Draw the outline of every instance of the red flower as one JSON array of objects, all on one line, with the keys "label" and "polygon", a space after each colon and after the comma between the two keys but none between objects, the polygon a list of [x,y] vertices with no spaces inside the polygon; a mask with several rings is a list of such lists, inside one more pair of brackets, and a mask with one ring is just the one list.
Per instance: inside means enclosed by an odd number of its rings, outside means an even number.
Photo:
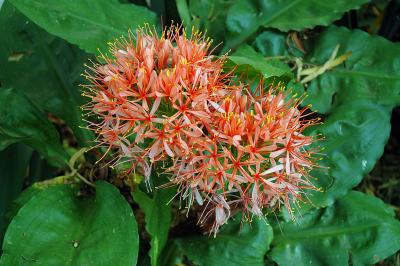
[{"label": "red flower", "polygon": [[178,186],[178,194],[190,205],[195,202],[205,208],[199,224],[212,217],[214,221],[212,228],[214,232],[230,217],[232,208],[242,207],[246,216],[262,216],[265,209],[273,210],[283,205],[291,212],[293,204],[302,199],[303,190],[315,188],[309,180],[309,171],[316,166],[310,146],[315,139],[302,133],[317,120],[306,120],[305,109],[298,109],[300,101],[289,97],[281,85],[265,87],[264,82],[260,82],[256,90],[251,91],[250,87],[233,82],[230,74],[223,71],[224,57],[215,60],[209,53],[210,43],[200,33],[195,33],[188,39],[185,34],[179,35],[180,27],[173,27],[159,36],[152,30],[140,28],[135,35],[117,42],[111,47],[113,58],[103,58],[106,64],[94,64],[86,78],[92,83],[88,85],[86,95],[92,99],[85,108],[96,117],[88,126],[98,134],[98,144],[118,152],[118,159],[131,162],[133,171],[141,171],[149,182],[153,164],[168,160],[171,166],[164,171],[170,174],[170,182]]}]

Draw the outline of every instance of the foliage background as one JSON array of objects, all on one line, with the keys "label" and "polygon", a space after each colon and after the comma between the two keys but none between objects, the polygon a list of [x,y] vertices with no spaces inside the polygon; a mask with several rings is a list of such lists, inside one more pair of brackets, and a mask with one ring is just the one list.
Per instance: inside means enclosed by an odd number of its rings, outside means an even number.
[{"label": "foliage background", "polygon": [[[369,265],[373,264],[400,265],[400,225],[399,221],[400,129],[400,84],[399,1],[340,0],[336,1],[293,0],[178,0],[174,1],[62,0],[0,0],[0,177],[0,233],[1,239],[8,227],[3,243],[0,265],[22,265],[29,264],[52,265],[62,262],[66,265],[151,265],[223,265],[229,261],[229,265]],[[134,180],[135,190],[132,194],[112,170],[93,165],[98,154],[83,154],[79,149],[91,145],[94,136],[84,128],[80,107],[84,102],[78,85],[84,82],[81,76],[85,63],[106,49],[108,42],[143,24],[170,25],[172,20],[185,25],[189,30],[193,27],[205,30],[217,46],[216,53],[230,52],[230,64],[237,66],[237,72],[245,71],[256,77],[262,76],[269,81],[281,81],[298,92],[306,91],[309,96],[305,102],[324,119],[324,124],[313,129],[327,137],[323,144],[326,155],[321,163],[329,168],[314,173],[321,191],[310,195],[311,204],[301,208],[295,223],[282,214],[268,216],[269,223],[257,220],[250,225],[241,226],[238,218],[233,220],[214,238],[202,235],[200,228],[196,227],[194,213],[187,218],[174,204],[166,205],[174,193],[173,189],[149,193]],[[96,182],[96,189],[90,188],[77,181],[78,174]]]}]

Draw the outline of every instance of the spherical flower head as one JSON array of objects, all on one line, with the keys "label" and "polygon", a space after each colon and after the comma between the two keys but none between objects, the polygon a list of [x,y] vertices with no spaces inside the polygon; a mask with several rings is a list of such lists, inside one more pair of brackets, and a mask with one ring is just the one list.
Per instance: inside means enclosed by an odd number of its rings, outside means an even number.
[{"label": "spherical flower head", "polygon": [[159,36],[154,29],[148,27],[137,30],[135,34],[130,33],[129,38],[122,38],[110,45],[110,57],[102,55],[103,64],[93,64],[86,73],[87,79],[92,83],[86,86],[86,96],[90,97],[90,102],[84,107],[92,118],[88,126],[98,134],[98,145],[107,147],[107,151],[117,152],[114,157],[116,161],[131,161],[131,170],[140,170],[148,179],[151,173],[151,166],[158,161],[189,155],[191,139],[203,136],[203,121],[210,121],[210,116],[206,109],[208,99],[218,99],[224,96],[226,92],[225,85],[228,75],[222,73],[224,60],[212,57],[209,51],[211,42],[205,39],[201,33],[195,32],[188,38],[182,28],[174,26],[166,30]]},{"label": "spherical flower head", "polygon": [[310,145],[318,138],[305,135],[304,130],[318,121],[307,118],[310,113],[305,108],[300,109],[301,98],[297,99],[290,95],[281,84],[267,86],[262,80],[254,90],[247,84],[237,83],[230,72],[226,73],[224,67],[224,57],[214,58],[210,53],[210,42],[196,31],[189,38],[180,27],[171,27],[160,35],[146,27],[110,45],[110,57],[102,55],[103,63],[93,64],[85,75],[91,84],[86,86],[86,94],[91,100],[85,107],[90,117],[89,127],[98,134],[98,145],[106,147],[107,151],[104,156],[112,151],[115,164],[127,161],[130,165],[129,171],[139,171],[149,182],[152,171],[156,168],[160,172],[160,161],[164,173],[168,174],[171,184],[176,185],[181,199],[186,200],[189,208],[195,202],[203,208],[198,222],[203,225],[212,220],[211,231],[215,233],[228,219],[235,210],[243,210],[245,220],[255,216],[263,216],[266,211],[280,209],[283,205],[291,214],[293,205],[304,198],[305,190],[314,189],[309,173],[316,165],[314,155],[317,151]]}]

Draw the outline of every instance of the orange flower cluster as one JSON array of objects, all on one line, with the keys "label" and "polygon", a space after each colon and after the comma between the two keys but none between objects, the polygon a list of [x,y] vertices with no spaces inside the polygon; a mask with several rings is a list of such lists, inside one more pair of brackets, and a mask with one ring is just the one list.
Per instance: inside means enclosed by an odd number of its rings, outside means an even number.
[{"label": "orange flower cluster", "polygon": [[312,150],[307,147],[315,140],[302,134],[305,128],[315,123],[312,119],[306,119],[305,109],[298,110],[299,101],[288,97],[279,85],[266,88],[261,81],[255,90],[246,85],[233,82],[232,75],[224,71],[224,57],[214,58],[210,53],[210,42],[197,32],[186,38],[186,34],[180,35],[180,27],[174,27],[159,36],[153,30],[141,29],[127,39],[122,39],[111,46],[112,58],[104,57],[105,63],[92,66],[87,77],[91,82],[87,87],[86,95],[92,99],[85,108],[98,117],[97,122],[91,121],[89,127],[97,133],[99,145],[118,152],[116,159],[131,162],[132,170],[141,171],[148,182],[154,169],[160,171],[159,162],[169,165],[161,170],[170,174],[170,183],[178,185],[178,192],[189,206],[194,202],[205,207],[199,223],[202,223],[210,218],[215,219],[211,230],[215,231],[230,218],[232,206],[241,207],[245,214],[262,216],[264,208],[273,209],[285,205],[289,211],[293,203],[302,198],[303,189],[313,189],[308,173],[315,166]]}]

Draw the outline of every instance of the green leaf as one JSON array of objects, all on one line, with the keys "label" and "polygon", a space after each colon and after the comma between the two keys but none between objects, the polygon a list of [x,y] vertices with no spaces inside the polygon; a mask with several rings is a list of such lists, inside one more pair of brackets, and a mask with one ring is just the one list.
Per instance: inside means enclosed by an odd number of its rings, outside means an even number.
[{"label": "green leaf", "polygon": [[186,28],[186,30],[190,31],[192,26],[199,29],[206,33],[213,41],[215,46],[219,45],[224,39],[225,33],[225,27],[224,27],[226,16],[230,6],[232,5],[231,1],[221,0],[187,0],[178,0],[176,1],[179,14]]},{"label": "green leaf", "polygon": [[71,45],[64,41],[49,34],[30,21],[13,7],[10,3],[6,2],[0,12],[0,32],[2,37],[2,44],[0,48],[0,64],[2,68],[0,72],[0,81],[3,87],[11,87],[23,93],[37,106],[43,110],[49,112],[62,119],[70,126],[81,145],[87,144],[84,141],[93,140],[89,131],[81,128],[83,124],[79,107],[83,102],[78,85],[82,81],[79,77],[83,70],[83,64],[89,56],[78,48]]},{"label": "green leaf", "polygon": [[43,187],[35,185],[38,183],[33,183],[33,184],[21,192],[18,196],[12,203],[7,213],[7,218],[11,221],[13,217],[17,214],[21,207],[22,207],[32,198],[43,190],[47,188],[48,187]]},{"label": "green leaf", "polygon": [[[68,184],[71,184],[71,187],[75,187],[77,188],[82,184],[73,182],[73,177],[69,176],[59,176],[55,177],[51,177],[46,179],[46,180],[35,182],[30,186],[22,191],[18,196],[12,203],[7,213],[7,218],[11,221],[12,219],[25,204],[32,198],[42,191],[50,187],[55,186],[60,186]],[[33,155],[30,161],[32,162]],[[28,170],[31,172],[31,169]]]},{"label": "green leaf", "polygon": [[28,167],[30,158],[32,154],[32,149],[22,144],[17,143],[9,146],[4,150],[0,152],[0,180],[1,184],[0,191],[0,242],[2,242],[4,230],[6,229],[7,221],[6,213],[10,210],[10,206],[13,200],[15,200],[22,189],[24,180],[27,174]]},{"label": "green leaf", "polygon": [[377,198],[353,191],[345,197],[340,199],[332,206],[312,212],[301,217],[296,222],[290,221],[274,226],[273,248],[271,254],[272,259],[281,266],[290,265],[319,265],[323,266],[350,265],[372,265],[396,252],[400,249],[400,222],[395,219],[394,211]]},{"label": "green leaf", "polygon": [[59,0],[55,2],[52,0],[11,0],[9,1],[24,14],[37,24],[49,32],[79,46],[81,48],[90,53],[97,53],[98,49],[106,51],[107,47],[107,43],[123,35],[127,35],[129,29],[134,29],[147,23],[151,25],[156,24],[156,15],[146,8],[129,4],[122,4],[117,1],[99,0],[95,2],[88,0]]},{"label": "green leaf", "polygon": [[174,195],[174,190],[169,188],[167,189],[156,189],[153,194],[153,197],[151,198],[145,193],[138,188],[132,193],[133,197],[145,214],[146,230],[151,236],[151,248],[149,252],[150,257],[151,261],[151,265],[155,266],[159,265],[159,256],[167,241],[169,229],[171,222],[171,207],[168,203]]},{"label": "green leaf", "polygon": [[268,57],[273,56],[288,56],[289,54],[287,50],[286,41],[287,37],[285,34],[278,32],[270,30],[267,30],[258,35],[252,44],[255,50],[263,55]]},{"label": "green leaf", "polygon": [[352,54],[345,62],[342,66],[333,69],[320,76],[309,84],[307,91],[309,95],[308,102],[312,104],[314,109],[321,113],[329,113],[337,106],[344,102],[350,101],[355,98],[362,99],[369,99],[370,101],[387,105],[395,106],[400,104],[400,45],[396,43],[392,43],[378,36],[371,36],[365,32],[332,26],[315,38],[310,40],[308,49],[311,53],[304,59],[308,62],[320,65],[327,61],[336,45],[340,45],[338,56],[350,51]]},{"label": "green leaf", "polygon": [[262,11],[262,7],[258,6],[258,0],[237,0],[231,7],[228,12],[226,20],[226,25],[227,31],[224,44],[223,52],[227,52],[231,49],[236,49],[240,45],[245,42],[248,38],[255,34],[262,23],[261,19],[259,15]]},{"label": "green leaf", "polygon": [[292,74],[289,67],[285,64],[278,60],[274,59],[266,59],[263,55],[256,52],[252,47],[247,45],[243,45],[234,53],[228,57],[231,62],[237,66],[235,72],[244,74],[250,78],[257,76],[261,76],[267,79],[273,77],[279,77],[286,76],[287,78],[291,78]]},{"label": "green leaf", "polygon": [[136,264],[138,252],[138,238],[137,225],[132,210],[116,188],[110,184],[100,181],[96,185],[96,197],[82,195],[78,190],[66,185],[53,186],[34,195],[19,211],[8,228],[3,245],[3,254],[0,261],[0,265],[20,265],[24,264],[51,265],[125,265],[130,266]]},{"label": "green leaf", "polygon": [[291,41],[291,38],[288,38],[287,34],[272,29],[270,30],[266,30],[257,36],[252,44],[255,50],[260,53],[264,56],[269,58],[273,57],[282,59],[286,59],[288,57],[302,57],[303,53],[298,49],[293,41]]},{"label": "green leaf", "polygon": [[176,4],[179,15],[183,24],[186,28],[191,26],[191,19],[188,5],[186,0],[176,0]]},{"label": "green leaf", "polygon": [[311,175],[318,179],[314,184],[323,190],[320,192],[314,192],[310,197],[312,203],[320,208],[332,204],[334,200],[346,195],[349,190],[360,183],[364,175],[371,171],[377,161],[383,153],[385,145],[390,135],[390,110],[379,105],[366,101],[358,101],[353,99],[353,101],[345,105],[338,107],[326,120],[323,124],[316,127],[311,134],[321,133],[327,138],[317,143],[325,149],[321,152],[325,154],[323,161],[318,162],[323,166],[329,168],[321,168],[312,172]]},{"label": "green leaf", "polygon": [[228,224],[223,226],[220,232],[218,232],[215,238],[208,236],[193,236],[175,240],[174,245],[196,265],[225,265],[229,262],[230,266],[252,265],[253,266],[264,265],[264,256],[268,249],[273,237],[272,228],[268,225],[266,221],[255,218],[251,224],[247,223],[241,224],[240,220],[242,216],[238,215],[235,220],[230,220]]},{"label": "green leaf", "polygon": [[[27,175],[27,171],[31,174],[30,166],[27,161],[25,168],[22,164],[23,160],[29,161],[28,158],[23,158],[29,155],[21,153],[27,153],[32,154],[32,150],[21,144],[13,144],[5,150],[12,148],[12,154],[8,154],[11,159],[18,161],[18,168],[15,167],[16,170],[5,169],[7,168],[2,169],[0,164],[0,170],[4,170],[7,174],[13,174],[14,180],[7,180],[4,187],[8,190],[2,192],[3,197],[2,206],[5,206],[4,213],[0,219],[0,222],[4,230],[0,232],[1,244],[3,241],[3,235],[7,226],[11,221],[13,217],[17,214],[21,207],[25,205],[30,199],[48,187],[58,185],[65,185],[72,178],[69,176],[60,176],[40,182],[33,183],[31,186],[21,192],[22,188],[22,180],[26,184],[27,180],[31,181]],[[22,175],[17,176],[13,173],[24,171]],[[4,160],[8,167],[14,164]],[[33,154],[30,159],[31,164],[32,162]],[[18,159],[14,158],[19,155]],[[15,194],[11,194],[13,190]],[[0,157],[1,159],[1,152]]]},{"label": "green leaf", "polygon": [[225,50],[236,47],[247,39],[252,35],[257,32],[258,28],[262,26],[275,28],[284,31],[295,30],[299,31],[308,28],[312,28],[319,25],[328,25],[342,16],[342,14],[352,9],[356,9],[360,8],[362,4],[366,3],[370,0],[353,0],[355,1],[340,0],[333,2],[335,3],[317,0],[238,0],[233,4],[228,13],[226,21],[228,32]]},{"label": "green leaf", "polygon": [[309,28],[312,28],[316,26],[326,26],[330,24],[334,21],[341,18],[344,13],[353,9],[359,9],[364,4],[371,0],[354,0],[350,1],[344,0],[336,0],[335,3],[317,0],[269,0],[264,2],[264,7],[263,11],[267,13],[260,14],[262,17],[262,26],[276,28],[282,31],[296,30],[298,31]]},{"label": "green leaf", "polygon": [[60,142],[58,133],[54,127],[32,103],[25,97],[17,91],[10,89],[0,89],[0,151],[9,145],[14,143],[21,142],[31,146],[45,156],[50,163],[60,166],[64,165],[68,157]]}]

